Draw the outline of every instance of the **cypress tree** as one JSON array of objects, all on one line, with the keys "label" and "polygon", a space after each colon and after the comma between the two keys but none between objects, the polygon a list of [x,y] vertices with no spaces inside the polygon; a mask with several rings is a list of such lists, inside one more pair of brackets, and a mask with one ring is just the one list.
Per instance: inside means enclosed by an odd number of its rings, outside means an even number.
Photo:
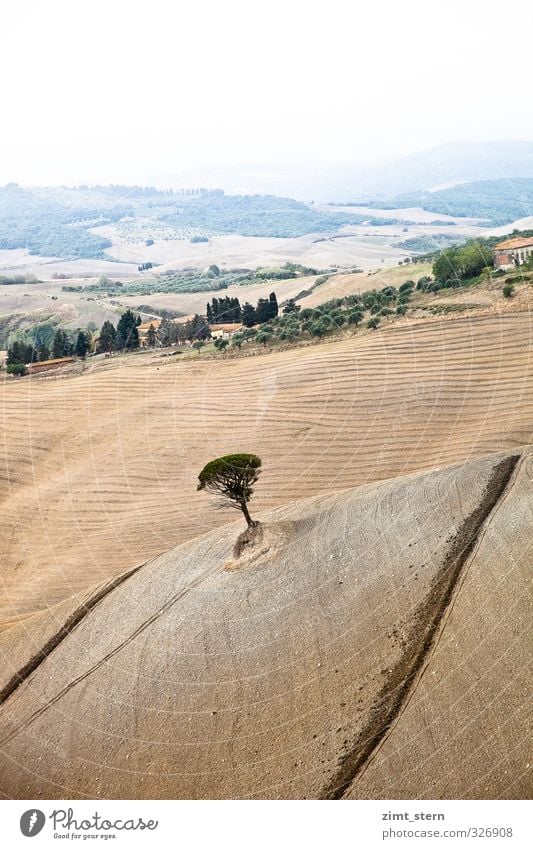
[{"label": "cypress tree", "polygon": [[37,350],[39,363],[48,360],[50,357],[50,352],[47,346],[43,342]]},{"label": "cypress tree", "polygon": [[61,358],[67,355],[67,351],[69,350],[69,341],[66,332],[60,328],[55,333],[52,346],[52,354],[53,358]]},{"label": "cypress tree", "polygon": [[111,351],[115,348],[116,336],[116,330],[113,324],[109,321],[105,321],[102,326],[98,342],[98,352],[103,353],[107,353]]},{"label": "cypress tree", "polygon": [[116,337],[116,345],[119,350],[134,349],[139,347],[139,339],[137,327],[140,322],[140,316],[136,317],[132,311],[129,309],[122,314],[117,326]]},{"label": "cypress tree", "polygon": [[242,320],[243,324],[247,327],[251,327],[258,322],[255,309],[250,303],[246,302],[243,306],[242,311]]},{"label": "cypress tree", "polygon": [[258,323],[264,323],[269,321],[270,317],[270,303],[268,299],[260,298],[257,303],[256,310],[256,319]]},{"label": "cypress tree", "polygon": [[75,349],[76,356],[84,359],[89,351],[89,340],[88,335],[84,330],[80,330],[78,334]]}]

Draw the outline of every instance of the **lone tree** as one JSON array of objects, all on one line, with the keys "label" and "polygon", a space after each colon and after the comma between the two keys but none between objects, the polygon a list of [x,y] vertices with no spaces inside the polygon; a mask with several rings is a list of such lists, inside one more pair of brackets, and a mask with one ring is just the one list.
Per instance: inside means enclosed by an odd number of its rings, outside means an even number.
[{"label": "lone tree", "polygon": [[250,516],[247,505],[253,493],[253,487],[259,476],[262,463],[260,458],[254,454],[241,453],[227,455],[216,459],[206,464],[198,476],[199,480],[198,490],[205,490],[221,496],[229,501],[229,506],[242,510],[249,527],[253,527],[258,524]]}]

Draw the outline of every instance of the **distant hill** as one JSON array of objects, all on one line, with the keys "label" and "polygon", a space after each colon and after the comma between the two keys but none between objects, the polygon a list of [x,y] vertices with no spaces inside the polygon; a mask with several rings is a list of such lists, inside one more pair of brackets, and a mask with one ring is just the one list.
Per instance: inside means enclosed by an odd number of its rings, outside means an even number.
[{"label": "distant hill", "polygon": [[[128,242],[202,238],[231,234],[252,237],[292,238],[312,233],[334,232],[344,225],[359,224],[368,219],[368,213],[343,213],[314,206],[310,201],[392,208],[421,206],[435,214],[483,218],[493,225],[506,224],[533,213],[533,142],[505,142],[481,144],[448,144],[388,161],[361,163],[313,164],[204,168],[168,177],[155,178],[160,188],[116,185],[45,188],[29,188],[11,184],[0,188],[0,249],[27,249],[31,254],[69,259],[104,259],[116,234]],[[113,230],[97,231],[100,226],[113,224]],[[397,217],[387,223],[401,223]]]},{"label": "distant hill", "polygon": [[228,234],[264,237],[298,237],[309,233],[335,231],[341,226],[362,221],[361,216],[314,210],[301,201],[270,195],[227,195],[221,190],[200,189],[184,191],[162,190],[131,186],[105,186],[66,188],[25,188],[13,184],[0,188],[0,249],[26,248],[33,254],[66,258],[104,258],[104,251],[113,244],[108,239],[90,232],[92,228],[126,219],[135,220],[138,238],[160,237],[170,239],[189,238]]},{"label": "distant hill", "polygon": [[503,178],[501,179],[466,183],[437,191],[412,193],[394,198],[387,204],[375,203],[376,208],[387,206],[394,209],[401,207],[406,208],[416,206],[435,213],[457,217],[469,217],[485,219],[489,226],[498,226],[510,223],[518,219],[533,215],[533,178]]},{"label": "distant hill", "polygon": [[388,199],[401,194],[427,190],[450,184],[504,178],[533,177],[533,140],[524,142],[448,143],[419,152],[387,160],[362,162],[320,163],[306,163],[210,168],[200,168],[166,177],[159,175],[153,179],[158,183],[162,180],[170,185],[215,185],[232,192],[264,192],[289,195],[305,201],[328,202],[363,202],[374,199]]}]

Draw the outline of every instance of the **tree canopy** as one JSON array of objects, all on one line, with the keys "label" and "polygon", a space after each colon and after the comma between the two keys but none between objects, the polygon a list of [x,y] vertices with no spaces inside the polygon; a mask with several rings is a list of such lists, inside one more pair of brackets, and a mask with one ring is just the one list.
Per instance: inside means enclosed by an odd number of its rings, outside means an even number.
[{"label": "tree canopy", "polygon": [[247,506],[253,493],[253,486],[259,477],[262,461],[257,455],[245,453],[237,453],[223,456],[213,460],[206,464],[198,476],[199,482],[197,489],[207,491],[219,495],[228,502],[231,507],[242,510],[248,525],[253,526],[258,523],[253,521],[249,513]]},{"label": "tree canopy", "polygon": [[98,352],[102,353],[105,352],[107,353],[112,351],[115,347],[116,339],[116,330],[112,322],[105,320],[102,326],[98,342]]},{"label": "tree canopy", "polygon": [[126,349],[133,349],[139,347],[139,339],[137,327],[140,323],[140,317],[136,316],[129,308],[122,315],[118,323],[116,333],[116,345],[119,350]]},{"label": "tree canopy", "polygon": [[442,251],[433,264],[433,273],[437,282],[452,281],[462,281],[478,276],[484,268],[493,264],[492,250],[485,244],[476,240],[471,240],[461,247],[452,247]]},{"label": "tree canopy", "polygon": [[90,340],[89,335],[86,331],[80,330],[78,334],[75,348],[75,352],[77,357],[85,358],[90,349]]}]

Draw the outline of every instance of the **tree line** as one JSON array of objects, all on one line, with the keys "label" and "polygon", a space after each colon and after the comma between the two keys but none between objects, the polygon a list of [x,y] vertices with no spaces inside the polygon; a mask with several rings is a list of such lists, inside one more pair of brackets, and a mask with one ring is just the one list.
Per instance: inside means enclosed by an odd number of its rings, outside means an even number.
[{"label": "tree line", "polygon": [[260,298],[255,307],[246,301],[241,307],[239,299],[235,297],[213,298],[207,305],[206,313],[209,324],[241,323],[248,327],[267,322],[277,317],[279,310],[276,294],[272,291],[268,298]]},{"label": "tree line", "polygon": [[406,314],[416,283],[410,279],[398,287],[386,286],[380,290],[370,290],[366,292],[333,299],[314,308],[306,307],[302,308],[292,299],[287,300],[283,306],[282,313],[258,326],[245,327],[233,335],[231,341],[220,339],[215,340],[215,347],[222,352],[229,346],[240,349],[245,345],[258,343],[264,346],[280,343],[292,343],[312,338],[319,339],[331,333],[337,332],[345,326],[357,327],[362,324],[369,330],[377,330],[382,320],[394,316],[402,316]]},{"label": "tree line", "polygon": [[138,326],[141,322],[141,317],[128,309],[120,318],[116,328],[111,321],[104,321],[99,334],[93,334],[89,329],[79,329],[73,332],[60,328],[56,330],[50,343],[37,339],[30,341],[15,340],[8,347],[6,364],[8,373],[24,375],[26,366],[32,363],[41,362],[68,357],[76,357],[84,359],[91,352],[102,353],[139,348]]},{"label": "tree line", "polygon": [[90,352],[92,343],[92,335],[89,331],[80,329],[73,338],[64,329],[58,329],[53,338],[51,348],[44,341],[39,344],[15,340],[8,348],[6,365],[8,373],[20,374],[25,372],[20,367],[33,363],[73,356],[84,358]]}]

